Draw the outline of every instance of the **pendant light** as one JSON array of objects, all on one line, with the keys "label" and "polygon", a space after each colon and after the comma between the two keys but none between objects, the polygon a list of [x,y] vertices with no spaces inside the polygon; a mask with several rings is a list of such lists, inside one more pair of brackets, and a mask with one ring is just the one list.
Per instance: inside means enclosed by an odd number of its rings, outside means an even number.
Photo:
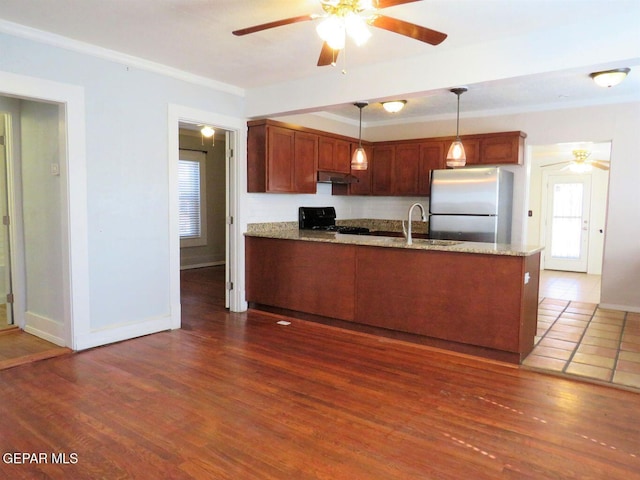
[{"label": "pendant light", "polygon": [[446,163],[447,167],[452,167],[452,168],[465,166],[466,162],[466,154],[462,143],[459,136],[460,99],[460,95],[469,89],[466,87],[460,87],[449,90],[458,96],[457,107],[456,139],[451,145],[448,152]]},{"label": "pendant light", "polygon": [[359,131],[359,142],[358,147],[353,153],[351,163],[351,170],[367,170],[368,167],[367,156],[361,142],[362,132],[362,109],[368,105],[368,102],[359,102],[354,104],[360,110]]}]

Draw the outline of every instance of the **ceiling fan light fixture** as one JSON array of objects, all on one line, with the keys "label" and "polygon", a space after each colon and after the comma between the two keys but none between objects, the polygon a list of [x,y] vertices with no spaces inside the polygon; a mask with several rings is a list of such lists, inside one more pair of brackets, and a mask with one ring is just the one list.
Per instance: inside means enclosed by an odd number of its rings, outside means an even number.
[{"label": "ceiling fan light fixture", "polygon": [[455,168],[460,167],[464,167],[466,164],[466,153],[463,145],[460,139],[459,134],[460,103],[460,95],[469,89],[466,87],[457,87],[449,91],[457,95],[457,113],[456,140],[451,145],[448,151],[446,162],[447,167]]},{"label": "ceiling fan light fixture", "polygon": [[214,137],[215,131],[212,127],[206,125],[202,127],[200,131],[203,137],[208,138]]},{"label": "ceiling fan light fixture", "polygon": [[353,104],[359,108],[359,133],[358,148],[353,152],[351,162],[351,170],[367,170],[368,166],[368,162],[366,152],[362,145],[361,141],[362,137],[361,133],[362,131],[362,109],[369,104],[366,102],[360,102]]},{"label": "ceiling fan light fixture", "polygon": [[620,68],[611,70],[591,73],[590,76],[598,86],[605,88],[609,88],[617,85],[621,83],[626,77],[631,70],[628,68]]},{"label": "ceiling fan light fixture", "polygon": [[395,101],[390,101],[382,102],[382,105],[385,110],[386,111],[390,113],[397,113],[402,110],[404,106],[407,102],[406,100],[393,100]]}]

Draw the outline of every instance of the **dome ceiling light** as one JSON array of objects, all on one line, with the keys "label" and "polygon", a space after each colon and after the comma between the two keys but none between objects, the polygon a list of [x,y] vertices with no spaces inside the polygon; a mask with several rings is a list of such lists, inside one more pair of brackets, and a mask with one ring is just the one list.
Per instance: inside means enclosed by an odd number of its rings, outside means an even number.
[{"label": "dome ceiling light", "polygon": [[591,73],[590,76],[599,87],[609,88],[615,86],[621,83],[626,77],[629,74],[630,70],[629,68],[620,68],[611,70]]},{"label": "dome ceiling light", "polygon": [[385,110],[390,113],[397,113],[402,110],[404,106],[407,102],[406,100],[393,100],[395,101],[390,101],[382,102],[382,105]]}]

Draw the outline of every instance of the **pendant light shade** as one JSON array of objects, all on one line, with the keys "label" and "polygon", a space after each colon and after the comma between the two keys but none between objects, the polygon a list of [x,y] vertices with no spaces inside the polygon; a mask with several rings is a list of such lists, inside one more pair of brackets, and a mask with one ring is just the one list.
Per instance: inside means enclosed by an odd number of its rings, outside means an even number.
[{"label": "pendant light shade", "polygon": [[367,170],[368,166],[367,156],[361,142],[362,124],[362,109],[369,104],[366,102],[359,102],[354,104],[360,110],[359,131],[359,142],[358,147],[353,153],[351,161],[351,170]]},{"label": "pendant light shade", "polygon": [[456,135],[456,139],[450,146],[447,156],[446,165],[453,168],[466,166],[466,154],[462,143],[459,136],[459,127],[460,105],[460,95],[468,90],[466,87],[460,87],[449,90],[453,93],[457,95],[457,112]]}]

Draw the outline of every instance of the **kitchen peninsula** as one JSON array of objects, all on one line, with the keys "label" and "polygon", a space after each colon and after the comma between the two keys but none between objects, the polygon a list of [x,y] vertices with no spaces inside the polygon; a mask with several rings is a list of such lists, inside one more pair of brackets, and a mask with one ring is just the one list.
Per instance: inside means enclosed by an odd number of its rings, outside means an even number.
[{"label": "kitchen peninsula", "polygon": [[245,234],[246,254],[246,296],[251,308],[275,311],[309,319],[332,319],[391,332],[401,332],[428,345],[519,364],[532,349],[536,332],[540,253],[541,248],[500,244],[442,241],[414,238],[413,245],[407,245],[405,239],[391,236],[357,235],[299,230],[294,222],[251,224]]}]

